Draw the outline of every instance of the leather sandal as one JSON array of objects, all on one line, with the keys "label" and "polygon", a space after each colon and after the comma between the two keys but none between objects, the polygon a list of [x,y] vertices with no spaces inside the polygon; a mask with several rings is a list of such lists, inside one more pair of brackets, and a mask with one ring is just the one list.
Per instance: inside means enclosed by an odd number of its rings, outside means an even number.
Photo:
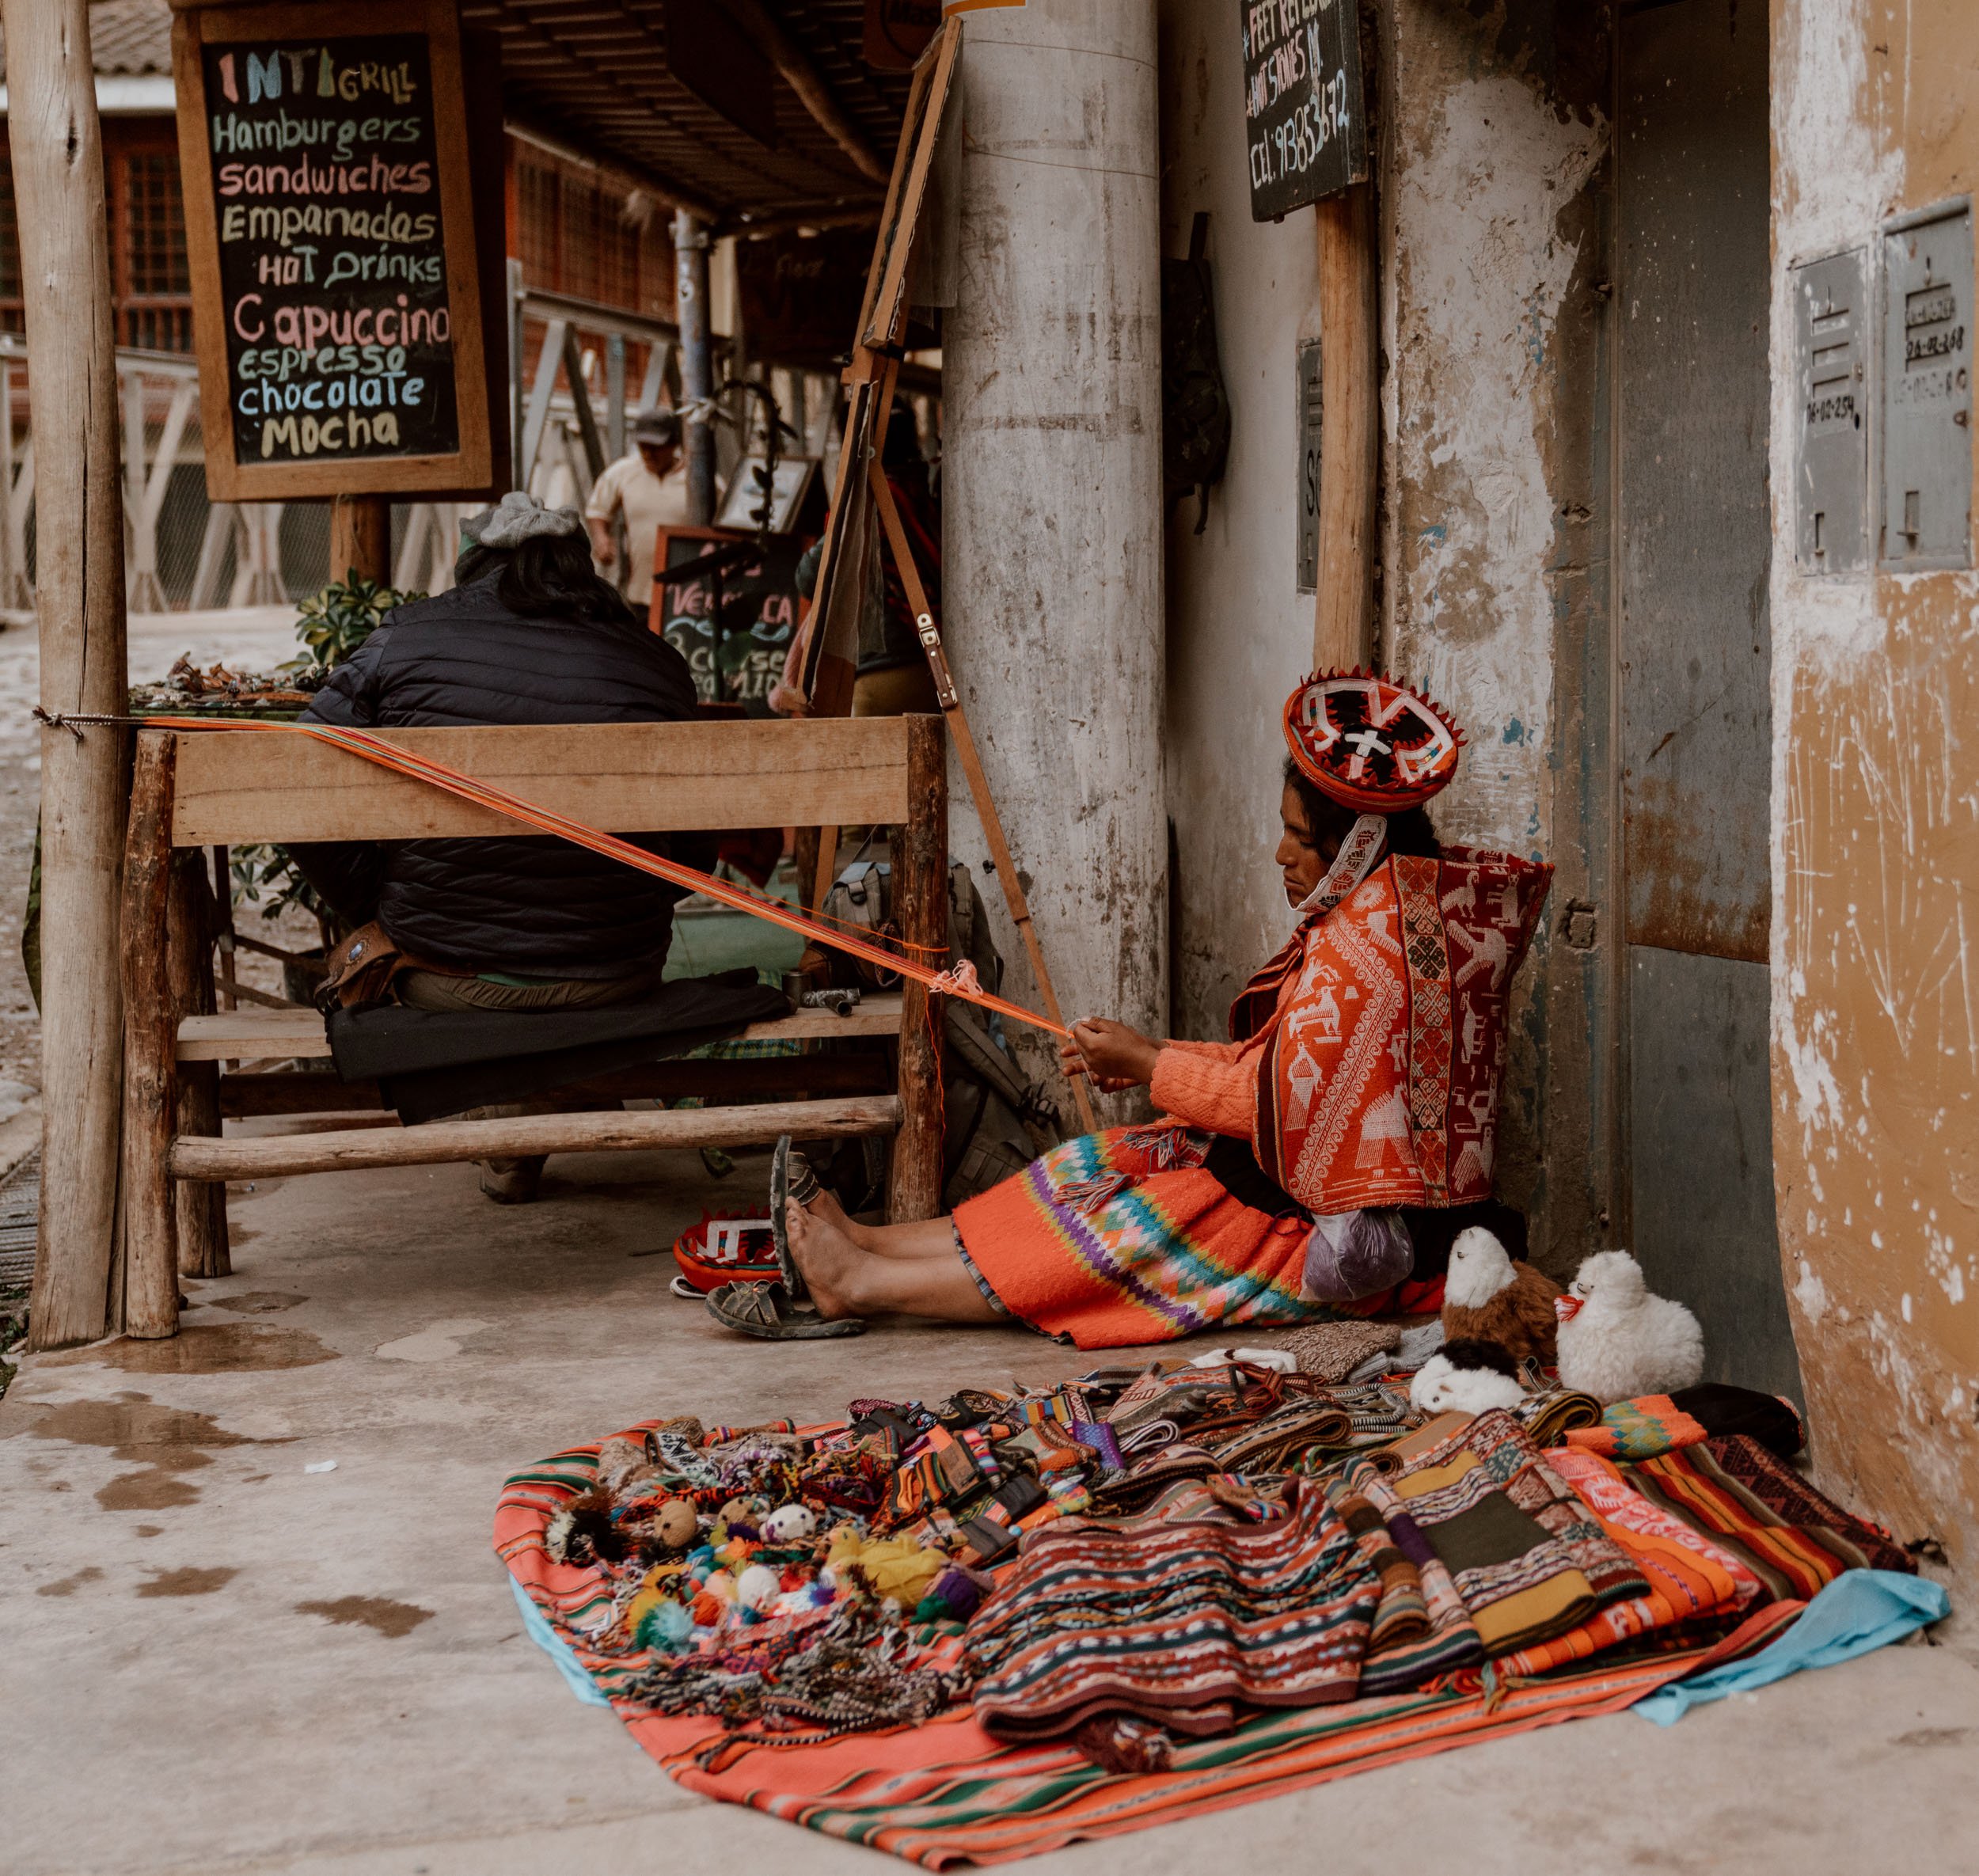
[{"label": "leather sandal", "polygon": [[804,1156],[793,1149],[791,1136],[781,1136],[773,1150],[770,1177],[769,1211],[773,1240],[782,1285],[793,1303],[808,1303],[809,1290],[788,1247],[786,1218],[786,1199],[793,1198],[806,1208],[822,1191],[820,1181]]},{"label": "leather sandal", "polygon": [[708,1311],[720,1324],[732,1331],[758,1339],[775,1340],[837,1338],[863,1334],[868,1325],[861,1318],[826,1319],[811,1305],[795,1302],[781,1282],[769,1284],[731,1282],[712,1292],[706,1299]]}]

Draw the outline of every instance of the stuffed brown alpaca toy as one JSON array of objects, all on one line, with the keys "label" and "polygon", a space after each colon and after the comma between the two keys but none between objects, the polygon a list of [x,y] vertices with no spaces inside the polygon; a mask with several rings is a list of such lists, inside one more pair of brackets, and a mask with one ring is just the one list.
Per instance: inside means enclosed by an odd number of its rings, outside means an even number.
[{"label": "stuffed brown alpaca toy", "polygon": [[1512,1259],[1498,1239],[1487,1229],[1475,1225],[1461,1232],[1453,1244],[1441,1319],[1447,1339],[1472,1338],[1500,1343],[1517,1361],[1532,1357],[1547,1367],[1555,1364],[1557,1322],[1553,1300],[1562,1294],[1561,1287],[1529,1263]]}]

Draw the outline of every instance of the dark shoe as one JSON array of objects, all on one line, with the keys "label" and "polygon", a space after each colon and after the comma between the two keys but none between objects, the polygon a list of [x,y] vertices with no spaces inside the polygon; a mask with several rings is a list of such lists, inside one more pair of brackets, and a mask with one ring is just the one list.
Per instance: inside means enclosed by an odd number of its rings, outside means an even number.
[{"label": "dark shoe", "polygon": [[481,1192],[496,1202],[506,1205],[526,1204],[537,1199],[547,1156],[532,1156],[518,1158],[491,1159],[476,1162]]},{"label": "dark shoe", "polygon": [[837,1338],[864,1334],[868,1324],[861,1319],[826,1320],[809,1304],[794,1302],[783,1284],[733,1283],[723,1285],[707,1297],[708,1312],[726,1329],[754,1338],[773,1340]]}]

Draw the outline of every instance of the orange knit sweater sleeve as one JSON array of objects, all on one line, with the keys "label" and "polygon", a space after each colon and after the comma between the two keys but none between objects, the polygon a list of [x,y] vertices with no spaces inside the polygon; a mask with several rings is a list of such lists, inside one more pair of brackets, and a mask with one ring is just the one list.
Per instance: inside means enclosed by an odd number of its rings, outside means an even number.
[{"label": "orange knit sweater sleeve", "polygon": [[1254,1132],[1257,1100],[1255,1059],[1234,1044],[1169,1042],[1160,1051],[1152,1079],[1151,1092],[1157,1109],[1194,1127],[1248,1141]]}]

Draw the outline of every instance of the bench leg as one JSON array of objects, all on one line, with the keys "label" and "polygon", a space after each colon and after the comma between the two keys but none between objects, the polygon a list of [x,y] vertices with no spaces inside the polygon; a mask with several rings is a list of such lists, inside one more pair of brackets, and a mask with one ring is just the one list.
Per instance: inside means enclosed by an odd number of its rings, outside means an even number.
[{"label": "bench leg", "polygon": [[177,1334],[179,1294],[175,1210],[168,1164],[176,1115],[176,1016],[170,993],[167,960],[175,741],[169,733],[145,730],[138,734],[125,856],[120,936],[122,983],[125,1004],[122,1182],[125,1223],[123,1307],[125,1333],[136,1338],[166,1337]]},{"label": "bench leg", "polygon": [[[898,1081],[902,1118],[894,1145],[888,1193],[888,1218],[894,1223],[927,1220],[941,1213],[943,1187],[942,1001],[913,978],[904,978]],[[944,725],[940,717],[917,716],[909,720],[909,821],[896,833],[892,864],[896,912],[910,955],[925,963],[941,959],[947,943],[947,796]]]},{"label": "bench leg", "polygon": [[[174,1026],[185,1016],[214,1014],[217,1001],[212,954],[218,928],[215,902],[206,878],[207,859],[202,849],[179,851],[173,855],[168,925],[168,966]],[[224,1184],[174,1181],[177,1269],[182,1275],[203,1278],[226,1276],[231,1271]],[[175,1063],[177,1090],[177,1133],[180,1136],[218,1137],[222,1133],[218,1061]]]}]

